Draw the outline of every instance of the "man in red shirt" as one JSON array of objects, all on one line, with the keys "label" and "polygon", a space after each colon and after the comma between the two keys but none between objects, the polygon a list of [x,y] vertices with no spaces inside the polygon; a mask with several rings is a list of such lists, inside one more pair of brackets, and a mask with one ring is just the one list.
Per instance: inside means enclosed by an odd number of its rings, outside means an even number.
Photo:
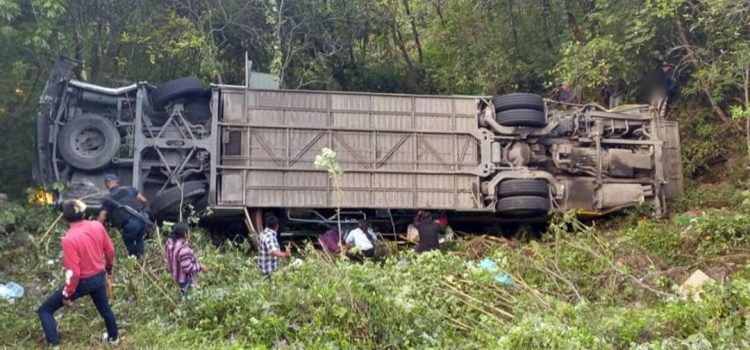
[{"label": "man in red shirt", "polygon": [[97,221],[84,220],[86,205],[78,200],[67,200],[62,205],[64,219],[71,225],[62,240],[63,258],[65,281],[64,287],[57,290],[39,307],[38,312],[47,342],[54,346],[59,345],[60,342],[53,313],[65,305],[70,307],[77,298],[90,295],[99,313],[104,320],[107,330],[106,341],[111,344],[116,344],[118,340],[118,330],[115,317],[110,307],[105,285],[106,274],[111,276],[114,265],[114,248],[111,240],[102,224]]}]

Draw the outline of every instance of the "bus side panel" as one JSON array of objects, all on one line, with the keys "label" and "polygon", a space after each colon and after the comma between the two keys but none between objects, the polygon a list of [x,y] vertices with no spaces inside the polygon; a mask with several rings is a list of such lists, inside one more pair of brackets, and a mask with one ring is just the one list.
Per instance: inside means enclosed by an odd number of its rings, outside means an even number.
[{"label": "bus side panel", "polygon": [[[481,162],[479,141],[470,134],[478,129],[475,98],[369,94],[353,93],[231,89],[223,88],[221,95],[222,112],[220,124],[222,139],[219,166],[221,178],[217,204],[224,207],[240,207],[332,208],[338,206],[364,208],[405,208],[479,209],[482,202],[478,191],[480,178],[473,174]],[[315,169],[314,158],[324,146],[333,149],[344,172],[339,180],[340,192],[324,170]]]}]

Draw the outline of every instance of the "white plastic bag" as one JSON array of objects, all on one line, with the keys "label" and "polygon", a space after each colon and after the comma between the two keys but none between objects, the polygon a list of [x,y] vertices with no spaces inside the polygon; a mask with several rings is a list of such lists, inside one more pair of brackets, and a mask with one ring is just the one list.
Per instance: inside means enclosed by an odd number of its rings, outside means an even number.
[{"label": "white plastic bag", "polygon": [[20,298],[24,295],[24,291],[23,287],[13,282],[8,282],[6,285],[0,284],[0,298],[7,300],[12,304],[16,299]]}]

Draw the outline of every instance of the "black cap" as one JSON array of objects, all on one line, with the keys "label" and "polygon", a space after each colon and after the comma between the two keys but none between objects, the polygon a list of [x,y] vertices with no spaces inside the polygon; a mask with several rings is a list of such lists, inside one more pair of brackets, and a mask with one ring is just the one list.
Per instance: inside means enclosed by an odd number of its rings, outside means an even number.
[{"label": "black cap", "polygon": [[173,235],[178,236],[185,236],[189,230],[189,226],[185,223],[181,222],[179,222],[174,225],[172,232]]},{"label": "black cap", "polygon": [[86,207],[85,203],[77,199],[71,199],[63,202],[62,206],[63,216],[67,222],[75,222],[83,220],[85,215]]}]

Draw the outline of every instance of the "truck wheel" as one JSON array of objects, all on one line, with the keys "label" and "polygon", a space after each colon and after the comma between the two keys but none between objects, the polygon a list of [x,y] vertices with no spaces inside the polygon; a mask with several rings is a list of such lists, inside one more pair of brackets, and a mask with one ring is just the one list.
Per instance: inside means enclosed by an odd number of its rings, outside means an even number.
[{"label": "truck wheel", "polygon": [[534,127],[538,128],[546,126],[546,120],[544,112],[536,109],[512,109],[500,112],[496,114],[497,121],[500,125],[513,127],[517,126],[524,127]]},{"label": "truck wheel", "polygon": [[109,120],[97,114],[88,113],[77,116],[66,123],[58,136],[58,150],[63,159],[70,165],[78,169],[89,170],[97,169],[109,164],[120,148],[120,135],[115,125]]},{"label": "truck wheel", "polygon": [[182,184],[182,191],[179,186],[174,186],[166,190],[157,196],[150,204],[150,209],[153,214],[158,214],[177,213],[179,210],[179,206],[181,201],[185,204],[189,204],[206,194],[206,183],[202,181],[187,181]]},{"label": "truck wheel", "polygon": [[549,198],[536,196],[515,196],[502,198],[497,202],[497,212],[502,216],[524,218],[541,216],[547,214],[550,209],[550,205]]},{"label": "truck wheel", "polygon": [[[184,104],[183,115],[187,121],[193,124],[203,124],[211,118],[210,103],[210,97],[200,97]],[[169,112],[164,111],[149,113],[149,118],[154,125],[162,125],[169,119]]]},{"label": "truck wheel", "polygon": [[498,112],[515,109],[531,109],[540,111],[544,111],[544,102],[542,97],[538,95],[527,93],[513,93],[509,94],[501,95],[493,97],[493,102],[496,112]]},{"label": "truck wheel", "polygon": [[160,110],[164,108],[169,102],[178,97],[185,97],[189,98],[206,94],[207,90],[203,88],[201,81],[195,77],[184,77],[170,81],[160,86],[152,95],[152,99],[155,109]]},{"label": "truck wheel", "polygon": [[547,198],[549,195],[549,187],[546,181],[539,179],[512,179],[508,180],[502,181],[498,187],[498,195],[500,198],[517,196],[535,196]]},{"label": "truck wheel", "polygon": [[190,102],[184,105],[184,116],[190,123],[195,124],[202,124],[207,121],[211,118],[210,102],[210,98],[202,97]]}]

